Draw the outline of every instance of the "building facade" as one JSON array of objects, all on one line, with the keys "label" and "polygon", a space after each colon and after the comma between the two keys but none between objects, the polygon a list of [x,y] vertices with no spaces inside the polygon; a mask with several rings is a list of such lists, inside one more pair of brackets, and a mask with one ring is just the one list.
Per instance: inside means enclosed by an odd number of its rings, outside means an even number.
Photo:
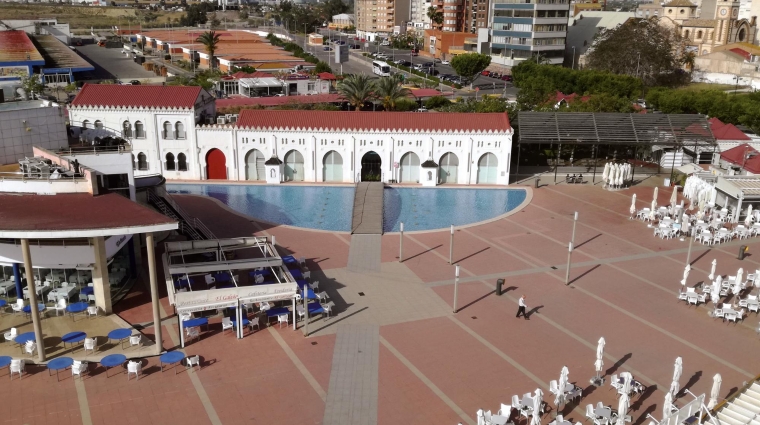
[{"label": "building facade", "polygon": [[378,38],[389,38],[392,34],[400,32],[401,28],[405,28],[410,19],[410,0],[356,0],[354,4],[355,10],[355,19],[357,31],[357,36],[362,39],[373,41]]},{"label": "building facade", "polygon": [[13,163],[25,156],[33,156],[33,146],[52,149],[68,145],[68,138],[65,125],[66,115],[63,107],[53,102],[36,100],[32,101],[8,102],[0,110],[0,165]]},{"label": "building facade", "polygon": [[524,60],[540,55],[543,62],[553,64],[561,64],[564,59],[570,5],[568,0],[494,0],[491,4],[491,17],[490,52],[492,56],[492,63],[513,66]]},{"label": "building facade", "polygon": [[[245,110],[230,123],[208,124],[196,118],[203,114],[197,109],[188,108],[173,110],[152,100],[149,104],[99,106],[95,95],[110,98],[109,87],[141,87],[98,85],[103,90],[95,94],[86,86],[82,91],[87,99],[75,99],[70,109],[71,123],[89,124],[99,120],[110,128],[118,129],[126,123],[141,123],[141,133],[123,133],[131,145],[135,177],[161,174],[167,179],[203,180],[210,179],[269,182],[336,182],[351,183],[361,180],[377,180],[390,183],[424,184],[428,178],[435,184],[487,184],[506,185],[509,181],[513,131],[506,114],[346,112],[283,110]],[[271,180],[266,162],[282,162],[282,169],[275,181]],[[431,159],[438,166],[437,172],[430,175],[422,165]],[[176,122],[182,123],[184,134],[177,132]],[[183,125],[194,121],[197,125],[193,127]],[[158,91],[165,87],[151,87]]]}]

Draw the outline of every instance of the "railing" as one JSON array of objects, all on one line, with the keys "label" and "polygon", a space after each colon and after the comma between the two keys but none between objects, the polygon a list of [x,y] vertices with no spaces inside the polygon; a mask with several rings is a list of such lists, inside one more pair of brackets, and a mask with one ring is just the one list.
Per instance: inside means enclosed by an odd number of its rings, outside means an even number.
[{"label": "railing", "polygon": [[86,181],[85,177],[78,177],[70,176],[60,173],[54,176],[52,172],[44,176],[38,173],[10,172],[0,172],[0,182],[7,180],[36,181],[47,181],[51,183],[58,182],[75,182]]},{"label": "railing", "polygon": [[[59,246],[63,247],[72,246],[87,246],[91,245],[90,239],[84,238],[80,238],[78,239],[30,239],[29,242],[31,246]],[[20,239],[4,239],[0,239],[0,243],[9,244],[20,246]]]},{"label": "railing", "polygon": [[61,155],[76,156],[74,155],[90,154],[111,153],[115,152],[120,153],[132,152],[131,145],[120,145],[118,146],[70,146],[66,148],[61,148],[56,151],[57,154]]},{"label": "railing", "polygon": [[147,192],[149,201],[153,203],[158,208],[162,214],[171,218],[178,222],[179,231],[188,235],[194,240],[204,240],[205,238],[199,234],[197,230],[191,226],[184,220],[177,216],[174,212],[161,197],[154,193],[154,191],[149,189]]},{"label": "railing", "polygon": [[161,187],[149,191],[149,193],[155,191],[154,195],[170,205],[180,216],[181,220],[185,222],[201,233],[206,239],[217,239],[211,230],[199,219],[188,214],[173,198],[163,187]]}]

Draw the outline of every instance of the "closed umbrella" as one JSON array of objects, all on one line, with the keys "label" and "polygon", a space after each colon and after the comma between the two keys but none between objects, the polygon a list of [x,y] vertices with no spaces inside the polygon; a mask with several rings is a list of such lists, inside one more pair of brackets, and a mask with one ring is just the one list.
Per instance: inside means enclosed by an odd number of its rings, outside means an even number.
[{"label": "closed umbrella", "polygon": [[672,396],[670,392],[666,392],[665,398],[663,406],[663,421],[669,417],[672,407]]},{"label": "closed umbrella", "polygon": [[630,394],[633,377],[631,373],[629,372],[624,372],[620,374],[623,379],[623,382],[621,390],[622,393],[626,394]]},{"label": "closed umbrella", "polygon": [[711,299],[715,305],[716,304],[717,304],[719,300],[720,296],[720,292],[722,283],[722,277],[718,275],[712,287],[711,295]]},{"label": "closed umbrella", "polygon": [[604,351],[604,347],[606,343],[604,337],[600,337],[597,348],[596,353],[595,370],[597,373],[597,377],[599,377],[603,369],[604,365],[603,361]]},{"label": "closed umbrella", "polygon": [[653,202],[657,203],[656,202],[658,197],[658,187],[655,187],[654,189],[653,198]]},{"label": "closed umbrella", "polygon": [[738,294],[739,293],[741,289],[741,285],[743,277],[743,272],[744,274],[743,268],[740,268],[737,273],[736,278],[734,285],[734,289],[733,290],[734,294]]},{"label": "closed umbrella", "polygon": [[713,281],[715,277],[714,277],[716,269],[717,261],[718,260],[714,259],[711,264],[711,270],[709,275],[708,276],[708,277],[711,282]]},{"label": "closed umbrella", "polygon": [[655,212],[657,208],[657,204],[655,200],[653,200],[651,204],[651,211],[654,212]]},{"label": "closed umbrella", "polygon": [[541,418],[543,399],[543,393],[541,389],[536,389],[534,398],[533,399],[534,404],[533,405],[533,414],[531,420],[531,425],[541,425]]},{"label": "closed umbrella", "polygon": [[749,228],[750,227],[752,226],[752,212],[753,208],[751,204],[747,207],[747,215],[745,219],[745,226]]},{"label": "closed umbrella", "polygon": [[677,395],[680,390],[680,383],[679,381],[683,371],[682,358],[678,357],[675,362],[673,378],[669,392],[672,393],[673,397],[677,397]]},{"label": "closed umbrella", "polygon": [[631,218],[635,215],[636,211],[636,195],[635,192],[632,196],[632,202],[630,208],[630,214]]},{"label": "closed umbrella", "polygon": [[681,282],[682,286],[685,286],[691,268],[689,264],[687,264],[684,269],[683,278]]},{"label": "closed umbrella", "polygon": [[670,200],[671,207],[674,209],[677,203],[677,187],[674,187]]},{"label": "closed umbrella", "polygon": [[710,397],[708,405],[707,404],[708,409],[713,409],[717,405],[719,396],[720,388],[722,381],[721,374],[716,374],[713,378],[713,385],[711,390]]},{"label": "closed umbrella", "polygon": [[605,184],[606,183],[609,175],[610,165],[610,163],[605,163],[605,165],[602,176],[602,180]]},{"label": "closed umbrella", "polygon": [[617,425],[625,425],[625,418],[627,414],[627,411],[629,407],[629,402],[630,402],[628,394],[622,394],[619,400]]},{"label": "closed umbrella", "polygon": [[621,166],[617,174],[617,186],[622,188],[623,184],[624,176],[623,178],[624,172],[624,171]]},{"label": "closed umbrella", "polygon": [[558,383],[558,390],[555,399],[555,405],[558,406],[565,402],[565,393],[564,391],[565,387],[568,383],[568,378],[569,372],[566,366],[563,366]]}]

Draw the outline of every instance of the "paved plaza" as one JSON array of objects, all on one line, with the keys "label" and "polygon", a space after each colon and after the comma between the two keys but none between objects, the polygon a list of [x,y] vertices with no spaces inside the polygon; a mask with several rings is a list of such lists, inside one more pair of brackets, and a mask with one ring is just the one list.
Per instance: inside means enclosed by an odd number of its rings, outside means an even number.
[{"label": "paved plaza", "polygon": [[[643,222],[628,219],[632,193],[636,193],[640,208],[651,204],[653,188],[640,186],[612,193],[591,185],[559,185],[532,189],[532,199],[524,208],[488,223],[456,230],[453,259],[460,267],[457,314],[451,313],[454,299],[454,266],[449,263],[449,230],[404,234],[404,261],[399,264],[399,234],[381,235],[380,270],[348,270],[351,234],[305,230],[259,222],[230,211],[211,198],[176,195],[176,199],[188,213],[203,220],[219,238],[259,235],[275,235],[280,253],[304,257],[313,277],[336,304],[336,314],[329,319],[313,318],[306,338],[300,322],[298,330],[274,324],[239,339],[221,329],[221,318],[212,321],[208,331],[184,349],[185,354],[201,356],[201,370],[169,369],[162,372],[157,357],[146,358],[140,380],[96,367],[82,380],[67,375],[59,382],[41,366],[27,366],[28,375],[8,381],[6,369],[0,370],[0,398],[3,402],[2,424],[343,424],[476,424],[477,409],[496,411],[513,396],[542,389],[550,409],[542,421],[547,425],[556,415],[548,381],[559,379],[561,367],[569,367],[569,381],[585,389],[581,401],[562,407],[566,419],[585,424],[584,405],[599,402],[617,407],[616,393],[609,385],[609,375],[627,371],[649,388],[631,401],[632,425],[648,425],[647,413],[660,420],[664,396],[670,385],[675,358],[683,357],[682,388],[696,395],[709,394],[713,375],[722,374],[721,400],[760,374],[758,316],[752,313],[738,325],[711,318],[712,303],[694,307],[677,300],[689,242],[657,239]],[[734,274],[742,266],[747,274],[760,267],[760,239],[753,238],[712,247],[693,245],[689,287],[706,280],[714,258],[720,275]],[[152,339],[154,332],[146,269],[132,291],[114,307],[115,313]],[[180,332],[159,271],[164,348],[177,350]],[[608,381],[599,388],[590,385],[599,337],[606,338],[604,367]],[[569,287],[565,282],[568,245],[575,211],[579,213]],[[515,318],[519,296],[527,296],[528,320]],[[658,205],[668,205],[672,190],[660,187]],[[740,245],[748,245],[750,256],[741,261],[736,258]],[[497,278],[505,278],[505,294],[495,295]],[[693,397],[683,391],[675,403],[681,405]]]}]

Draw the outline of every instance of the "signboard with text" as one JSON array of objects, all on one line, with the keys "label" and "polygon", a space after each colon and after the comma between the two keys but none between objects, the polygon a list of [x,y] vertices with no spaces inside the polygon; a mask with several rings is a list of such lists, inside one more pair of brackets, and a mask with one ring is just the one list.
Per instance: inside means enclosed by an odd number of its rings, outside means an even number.
[{"label": "signboard with text", "polygon": [[335,58],[334,56],[335,63],[345,63],[349,61],[349,49],[347,45],[334,44]]},{"label": "signboard with text", "polygon": [[274,284],[216,289],[198,291],[180,292],[175,294],[175,306],[178,311],[187,312],[192,312],[237,306],[238,302],[261,302],[268,301],[287,300],[293,298],[297,291],[298,286],[294,283],[285,283],[283,284]]},{"label": "signboard with text", "polygon": [[29,67],[25,66],[5,66],[0,68],[0,79],[14,79],[21,78],[29,76]]}]

